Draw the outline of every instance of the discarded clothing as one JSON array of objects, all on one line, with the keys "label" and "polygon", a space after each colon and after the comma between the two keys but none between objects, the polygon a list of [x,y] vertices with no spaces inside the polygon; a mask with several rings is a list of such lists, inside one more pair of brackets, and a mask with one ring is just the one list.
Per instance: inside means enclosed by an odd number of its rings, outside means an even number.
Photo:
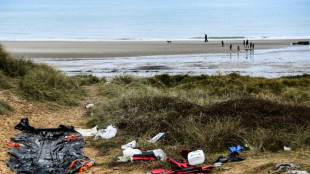
[{"label": "discarded clothing", "polygon": [[10,158],[7,162],[7,165],[14,171],[18,173],[54,173],[67,174],[85,170],[95,164],[95,162],[90,160],[80,149],[85,145],[85,142],[81,136],[81,134],[75,131],[73,126],[67,126],[61,125],[57,128],[47,129],[40,129],[30,126],[28,122],[28,118],[23,118],[19,124],[14,128],[23,131],[11,139],[14,145],[19,144],[21,146],[10,146],[10,150],[9,154]]},{"label": "discarded clothing", "polygon": [[104,139],[109,139],[115,137],[117,133],[117,129],[111,125],[110,125],[106,128],[108,129],[101,129],[97,132],[95,136],[95,140],[99,138],[100,137]]},{"label": "discarded clothing", "polygon": [[219,158],[215,161],[213,162],[215,163],[219,163],[217,162],[223,163],[227,163],[228,162],[228,158],[224,156],[222,156],[218,157]]},{"label": "discarded clothing", "polygon": [[75,130],[81,134],[83,135],[81,136],[95,136],[97,132],[97,126],[96,126],[91,129],[80,129],[82,128]]},{"label": "discarded clothing", "polygon": [[277,164],[274,168],[274,170],[285,170],[293,168],[298,169],[300,169],[300,166],[298,165],[293,164],[289,163],[279,163],[281,164]]},{"label": "discarded clothing", "polygon": [[233,152],[241,152],[244,148],[240,145],[235,146],[237,147],[229,147],[230,151]]},{"label": "discarded clothing", "polygon": [[239,152],[235,151],[236,152],[230,152],[232,153],[228,154],[228,157],[231,159],[228,159],[232,162],[238,162],[242,161],[246,159],[245,157],[241,157]]},{"label": "discarded clothing", "polygon": [[288,171],[288,174],[310,174],[306,171],[292,170],[293,171]]}]

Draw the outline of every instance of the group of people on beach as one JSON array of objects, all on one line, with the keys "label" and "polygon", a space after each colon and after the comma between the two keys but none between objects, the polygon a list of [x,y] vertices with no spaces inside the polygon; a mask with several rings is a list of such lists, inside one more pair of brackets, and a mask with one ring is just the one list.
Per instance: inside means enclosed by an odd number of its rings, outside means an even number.
[{"label": "group of people on beach", "polygon": [[254,43],[250,42],[250,45],[248,40],[244,41],[246,40],[243,41],[243,46],[246,48],[250,47],[249,48],[254,50]]},{"label": "group of people on beach", "polygon": [[[243,43],[244,48],[249,48],[250,50],[254,50],[254,43],[250,42],[250,45],[248,40],[244,40]],[[205,41],[203,42],[208,42],[208,37],[206,33],[205,35]],[[224,47],[224,41],[223,40],[221,41],[222,47]],[[240,51],[240,47],[238,44],[237,49],[237,51]],[[234,45],[230,44],[229,48],[231,49],[229,50],[232,50],[232,46]]]}]

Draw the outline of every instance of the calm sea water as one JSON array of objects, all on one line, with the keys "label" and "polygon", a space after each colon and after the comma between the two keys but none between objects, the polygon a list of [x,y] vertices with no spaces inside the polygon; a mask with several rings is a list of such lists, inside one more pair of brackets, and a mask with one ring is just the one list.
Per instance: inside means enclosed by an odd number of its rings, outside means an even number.
[{"label": "calm sea water", "polygon": [[202,39],[205,33],[211,38],[241,38],[245,37],[258,38],[310,38],[310,0],[261,0],[257,1],[251,0],[114,0],[114,1],[102,0],[0,0],[0,40],[151,40],[174,39]]}]

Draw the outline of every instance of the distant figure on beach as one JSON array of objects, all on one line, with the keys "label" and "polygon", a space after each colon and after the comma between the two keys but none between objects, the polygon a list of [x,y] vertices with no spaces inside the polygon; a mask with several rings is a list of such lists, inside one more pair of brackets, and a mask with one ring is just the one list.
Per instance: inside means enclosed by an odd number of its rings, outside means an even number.
[{"label": "distant figure on beach", "polygon": [[248,47],[248,40],[246,40],[246,47]]},{"label": "distant figure on beach", "polygon": [[252,47],[252,42],[250,42],[250,50]]},{"label": "distant figure on beach", "polygon": [[243,46],[245,47],[245,39],[243,42]]},{"label": "distant figure on beach", "polygon": [[254,49],[254,42],[252,45],[253,51]]},{"label": "distant figure on beach", "polygon": [[206,33],[205,36],[205,42],[208,42],[208,38]]},{"label": "distant figure on beach", "polygon": [[222,43],[221,41],[222,45],[222,47],[224,47],[224,43],[222,39]]},{"label": "distant figure on beach", "polygon": [[240,48],[238,44],[237,49],[237,51],[240,51]]},{"label": "distant figure on beach", "polygon": [[232,50],[232,44],[230,44],[230,50]]}]

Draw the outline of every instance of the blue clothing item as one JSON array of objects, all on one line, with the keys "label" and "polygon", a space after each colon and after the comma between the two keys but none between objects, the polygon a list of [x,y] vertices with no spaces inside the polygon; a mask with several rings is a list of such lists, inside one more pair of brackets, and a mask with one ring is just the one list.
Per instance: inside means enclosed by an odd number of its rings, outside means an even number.
[{"label": "blue clothing item", "polygon": [[239,145],[235,147],[229,147],[230,151],[233,152],[241,152],[244,148],[240,145]]}]

